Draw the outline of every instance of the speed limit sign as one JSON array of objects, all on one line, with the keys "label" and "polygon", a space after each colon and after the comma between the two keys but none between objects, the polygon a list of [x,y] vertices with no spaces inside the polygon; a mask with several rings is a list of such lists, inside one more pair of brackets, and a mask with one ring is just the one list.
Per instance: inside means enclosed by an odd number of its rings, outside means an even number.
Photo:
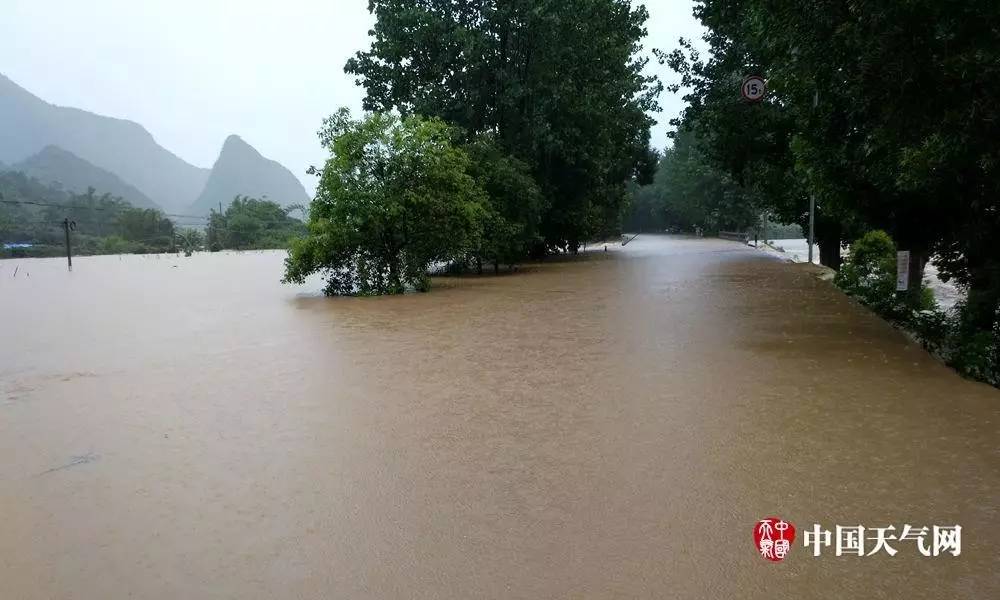
[{"label": "speed limit sign", "polygon": [[762,100],[766,93],[766,85],[763,77],[756,75],[751,75],[744,79],[741,86],[741,94],[744,100],[751,102],[758,102]]}]

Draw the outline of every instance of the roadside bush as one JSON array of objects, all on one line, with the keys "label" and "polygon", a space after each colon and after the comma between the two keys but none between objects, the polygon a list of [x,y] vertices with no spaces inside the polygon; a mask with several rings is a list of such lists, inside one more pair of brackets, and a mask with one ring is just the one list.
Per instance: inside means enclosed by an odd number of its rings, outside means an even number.
[{"label": "roadside bush", "polygon": [[923,287],[918,297],[918,306],[907,306],[904,294],[896,292],[896,246],[890,236],[882,231],[871,231],[851,245],[851,252],[834,281],[847,293],[879,314],[912,333],[926,349],[967,377],[1000,386],[1000,320],[994,319],[993,329],[984,330],[973,322],[968,304],[962,302],[948,312],[937,308],[931,289]]},{"label": "roadside bush", "polygon": [[101,240],[100,247],[100,252],[103,254],[123,254],[133,252],[135,244],[124,239],[117,235],[111,235]]},{"label": "roadside bush", "polygon": [[984,330],[974,324],[972,313],[966,301],[957,305],[949,317],[948,337],[940,354],[947,363],[964,375],[1000,387],[1000,323],[995,314],[992,328]]},{"label": "roadside bush", "polygon": [[[912,310],[903,301],[902,295],[896,293],[896,245],[890,236],[884,231],[876,230],[867,233],[851,245],[850,253],[835,278],[835,283],[848,294],[881,315],[891,320],[904,322],[912,318]],[[932,308],[932,306],[916,307],[922,309]]]},{"label": "roadside bush", "polygon": [[943,357],[947,350],[949,343],[949,338],[955,324],[946,312],[935,309],[916,312],[907,327],[912,331],[926,349],[932,353]]}]

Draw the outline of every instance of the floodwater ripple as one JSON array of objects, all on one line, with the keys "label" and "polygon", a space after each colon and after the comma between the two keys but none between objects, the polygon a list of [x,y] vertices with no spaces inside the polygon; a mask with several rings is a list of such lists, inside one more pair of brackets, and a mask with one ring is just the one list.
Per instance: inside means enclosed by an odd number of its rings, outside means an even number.
[{"label": "floodwater ripple", "polygon": [[[625,249],[529,267],[512,276],[441,280],[430,294],[371,299],[326,299],[314,279],[302,287],[280,286],[282,253],[78,258],[71,274],[59,260],[20,261],[31,278],[0,278],[0,308],[7,321],[0,353],[0,580],[4,598],[652,598],[999,597],[1000,393],[960,378],[880,320],[804,270],[728,242],[642,235]],[[750,530],[757,519],[777,513],[798,525],[962,524],[961,557],[814,558],[800,545],[778,566],[756,557]]]}]

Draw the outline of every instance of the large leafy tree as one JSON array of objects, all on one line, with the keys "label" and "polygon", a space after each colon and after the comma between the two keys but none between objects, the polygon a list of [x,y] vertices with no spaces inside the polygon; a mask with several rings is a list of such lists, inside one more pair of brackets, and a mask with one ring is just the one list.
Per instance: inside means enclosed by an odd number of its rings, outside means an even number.
[{"label": "large leafy tree", "polygon": [[400,117],[378,112],[356,121],[345,108],[326,120],[319,136],[331,155],[322,170],[317,194],[309,209],[309,234],[293,243],[286,264],[285,281],[301,283],[312,273],[323,273],[328,281],[326,292],[331,295],[374,295],[403,293],[407,288],[426,290],[429,284],[427,273],[433,263],[460,259],[479,246],[486,195],[469,174],[470,163],[467,154],[452,143],[453,131],[443,121],[415,116]]},{"label": "large leafy tree", "polygon": [[640,54],[648,12],[641,6],[633,8],[629,0],[487,0],[456,2],[449,0],[373,0],[368,4],[376,19],[373,46],[350,60],[345,67],[368,90],[364,108],[436,116],[463,127],[470,140],[483,133],[493,134],[500,148],[529,165],[550,202],[540,226],[548,245],[575,247],[588,237],[618,227],[626,180],[649,155],[649,111],[655,110],[660,83],[642,73],[646,63]]},{"label": "large leafy tree", "polygon": [[546,206],[541,192],[530,172],[530,167],[523,162],[504,153],[489,136],[482,136],[464,147],[470,158],[470,174],[485,192],[483,230],[477,246],[472,249],[473,258],[481,274],[483,261],[491,262],[496,273],[501,264],[512,265],[517,263],[542,241],[540,229],[542,213]]},{"label": "large leafy tree", "polygon": [[[1000,24],[1000,5],[984,0],[914,0],[906,2],[845,2],[841,0],[699,0],[694,11],[708,29],[709,59],[676,54],[672,57],[693,90],[688,122],[701,123],[717,135],[712,146],[738,171],[740,157],[753,157],[746,165],[781,168],[797,194],[771,196],[778,206],[812,193],[820,202],[820,226],[830,225],[836,239],[843,225],[886,229],[903,249],[912,250],[911,281],[919,281],[927,258],[936,252],[943,273],[968,285],[971,320],[981,327],[993,326],[1000,297],[1000,266],[993,245],[1000,223],[997,214],[1000,117],[995,99],[1000,91],[1000,45],[995,34]],[[756,71],[767,76],[772,98],[762,106],[742,106],[734,95],[739,76]],[[766,154],[751,146],[751,140],[782,140]],[[733,135],[749,124],[758,132],[755,137]]]}]

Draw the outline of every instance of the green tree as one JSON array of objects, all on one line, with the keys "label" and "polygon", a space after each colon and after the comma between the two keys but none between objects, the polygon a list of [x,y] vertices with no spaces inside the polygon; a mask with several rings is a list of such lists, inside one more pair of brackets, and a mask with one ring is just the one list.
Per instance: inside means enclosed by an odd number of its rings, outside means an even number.
[{"label": "green tree", "polygon": [[326,120],[319,137],[331,154],[322,170],[317,195],[309,208],[309,235],[293,242],[286,264],[285,282],[302,283],[309,274],[323,273],[327,280],[327,295],[374,295],[403,293],[408,287],[423,291],[429,288],[428,269],[433,263],[463,259],[467,253],[480,246],[486,195],[469,173],[471,163],[466,153],[452,143],[453,132],[443,121],[415,116],[400,118],[391,114],[374,113],[356,121],[345,108]]},{"label": "green tree", "polygon": [[122,254],[131,253],[135,250],[136,245],[117,235],[111,235],[104,238],[100,241],[99,250],[100,254]]},{"label": "green tree", "polygon": [[673,146],[665,151],[652,182],[649,186],[634,187],[629,222],[636,231],[668,227],[689,232],[697,230],[712,234],[722,231],[745,231],[758,224],[760,209],[753,190],[740,184],[725,170],[708,158],[704,147],[693,130],[681,130],[676,134]]},{"label": "green tree", "polygon": [[532,176],[528,165],[517,159],[505,154],[488,136],[482,136],[464,148],[470,158],[470,174],[486,193],[483,220],[483,232],[477,247],[472,249],[473,257],[481,274],[483,260],[492,262],[496,273],[501,264],[514,265],[529,254],[543,239],[540,232],[541,218],[545,205],[542,193]]},{"label": "green tree", "polygon": [[121,237],[127,241],[140,243],[152,251],[165,251],[174,248],[174,223],[161,212],[154,209],[127,208],[119,212],[116,224]]},{"label": "green tree", "polygon": [[283,208],[275,202],[237,195],[223,213],[211,209],[206,227],[205,243],[209,250],[235,249],[239,250],[287,248],[291,240],[307,233],[304,222],[290,216],[291,211],[303,208],[297,205]]},{"label": "green tree", "polygon": [[657,109],[656,98],[662,88],[657,79],[643,74],[647,60],[640,58],[648,13],[642,5],[633,8],[630,0],[527,0],[454,2],[450,0],[372,0],[368,6],[376,18],[371,49],[353,57],[345,67],[367,90],[364,108],[438,117],[462,127],[470,141],[482,133],[494,133],[497,146],[528,165],[549,201],[541,222],[541,231],[550,246],[574,248],[590,237],[619,229],[626,183],[641,164],[649,164],[649,112]]},{"label": "green tree", "polygon": [[201,230],[192,228],[183,228],[177,232],[177,239],[180,247],[188,257],[194,252],[202,248],[205,241],[205,235]]},{"label": "green tree", "polygon": [[851,244],[851,253],[836,276],[835,281],[844,291],[886,318],[905,323],[913,317],[911,308],[930,309],[934,307],[932,294],[926,293],[922,295],[921,306],[909,307],[904,296],[896,291],[897,278],[896,263],[897,245],[885,231],[875,230],[869,232]]},{"label": "green tree", "polygon": [[[994,101],[1000,91],[1000,48],[995,33],[1000,17],[1000,5],[982,0],[924,0],[859,4],[832,0],[743,0],[700,0],[695,11],[708,30],[709,59],[702,60],[688,48],[673,55],[670,63],[682,73],[691,106],[685,118],[712,133],[705,137],[734,172],[763,174],[795,193],[770,195],[779,212],[796,212],[810,194],[819,202],[817,227],[821,238],[840,239],[847,229],[883,229],[913,255],[910,281],[920,281],[927,258],[936,252],[943,272],[969,287],[969,309],[983,328],[993,326],[1000,301],[1000,261],[991,246],[999,229],[1000,151],[995,143],[1000,130],[1000,109]],[[767,76],[771,98],[758,106],[741,103],[735,94],[740,76],[755,72]],[[919,304],[919,290],[913,289],[909,301]]]}]

